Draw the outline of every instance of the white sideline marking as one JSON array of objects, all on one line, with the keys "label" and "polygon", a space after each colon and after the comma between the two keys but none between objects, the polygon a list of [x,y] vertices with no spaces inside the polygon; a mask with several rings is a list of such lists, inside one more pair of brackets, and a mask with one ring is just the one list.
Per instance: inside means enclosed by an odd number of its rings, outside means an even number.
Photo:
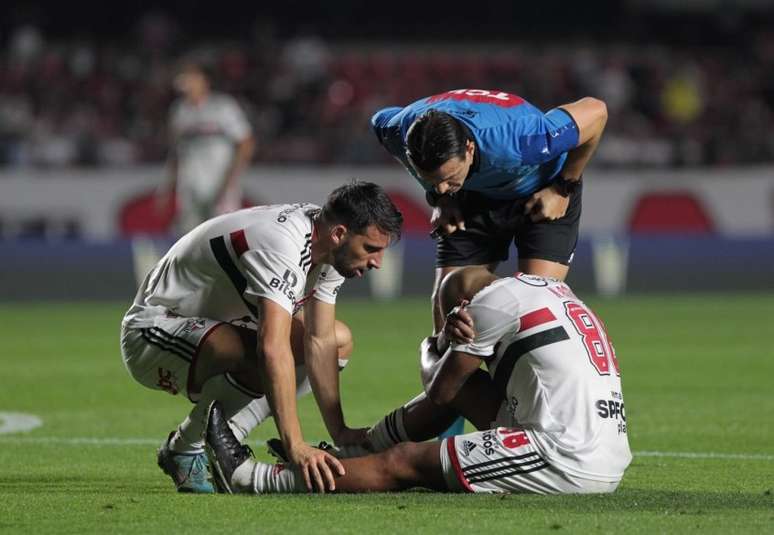
[{"label": "white sideline marking", "polygon": [[[159,446],[163,441],[163,437],[157,438],[117,438],[107,437],[103,438],[91,437],[26,437],[28,436],[15,437],[11,436],[5,437],[0,436],[0,444],[55,444],[75,446],[80,445],[109,446],[144,445],[150,445]],[[260,446],[265,444],[265,441],[258,440],[254,441],[250,441],[250,444]]]},{"label": "white sideline marking", "polygon": [[[88,437],[22,437],[0,436],[0,443],[21,444],[46,444],[77,445],[112,446],[139,445],[151,445],[158,446],[163,441],[163,437],[155,438],[114,438],[108,437],[104,438]],[[675,458],[702,459],[745,460],[774,461],[774,455],[762,454],[726,453],[702,452],[677,452],[655,451],[637,451],[632,453],[636,457],[652,457]],[[264,445],[266,441],[256,440],[249,444],[260,446]]]},{"label": "white sideline marking", "polygon": [[708,459],[729,459],[752,460],[763,460],[770,461],[774,460],[774,455],[758,454],[722,453],[717,453],[707,452],[703,453],[695,452],[671,452],[649,451],[640,451],[632,453],[634,456],[647,457],[666,457],[685,458]]},{"label": "white sideline marking", "polygon": [[21,432],[29,431],[41,426],[43,422],[40,418],[34,415],[25,413],[5,412],[0,412],[0,435]]}]

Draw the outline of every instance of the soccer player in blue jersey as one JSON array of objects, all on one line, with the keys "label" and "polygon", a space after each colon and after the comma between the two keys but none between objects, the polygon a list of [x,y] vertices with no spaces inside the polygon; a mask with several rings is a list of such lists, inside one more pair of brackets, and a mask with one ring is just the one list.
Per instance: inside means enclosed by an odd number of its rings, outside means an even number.
[{"label": "soccer player in blue jersey", "polygon": [[[498,263],[507,259],[511,239],[518,248],[520,272],[564,280],[576,246],[581,208],[582,175],[601,138],[607,119],[605,103],[590,96],[544,113],[518,96],[495,90],[460,89],[421,99],[405,107],[389,107],[376,112],[370,121],[379,141],[424,186],[429,204],[434,207],[431,222],[437,242],[435,283],[432,296],[434,325],[436,332],[444,325],[437,291],[446,274],[464,266],[485,266],[492,272]],[[461,324],[460,339],[472,339],[473,331]]]},{"label": "soccer player in blue jersey", "polygon": [[[464,266],[484,266],[493,272],[499,262],[507,259],[511,239],[518,248],[520,272],[564,280],[576,247],[581,209],[582,174],[601,138],[607,119],[606,104],[590,96],[544,113],[520,97],[500,91],[477,89],[459,89],[421,99],[405,107],[388,107],[374,114],[370,122],[378,140],[424,186],[428,203],[434,207],[431,222],[437,242],[435,281],[432,294],[433,323],[436,334],[444,323],[439,300],[439,286],[446,275]],[[462,340],[472,341],[474,334],[471,320],[463,313],[455,333]],[[462,422],[458,421],[442,437],[462,432]]]}]

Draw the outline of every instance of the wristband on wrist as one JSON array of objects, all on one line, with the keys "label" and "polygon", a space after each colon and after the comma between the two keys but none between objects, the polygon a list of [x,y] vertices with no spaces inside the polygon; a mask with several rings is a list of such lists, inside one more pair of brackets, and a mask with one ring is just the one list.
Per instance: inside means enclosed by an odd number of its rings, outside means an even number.
[{"label": "wristband on wrist", "polygon": [[571,180],[560,176],[552,183],[561,196],[568,197],[576,191],[580,185],[581,181],[581,177],[576,180]]}]

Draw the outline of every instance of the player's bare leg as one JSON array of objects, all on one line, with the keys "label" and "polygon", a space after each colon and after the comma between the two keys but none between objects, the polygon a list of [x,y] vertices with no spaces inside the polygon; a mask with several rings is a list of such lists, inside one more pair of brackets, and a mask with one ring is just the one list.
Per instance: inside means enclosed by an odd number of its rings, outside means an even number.
[{"label": "player's bare leg", "polygon": [[341,492],[391,491],[408,489],[415,487],[423,487],[441,491],[448,490],[443,474],[440,456],[440,442],[433,442],[416,443],[410,442],[402,443],[384,452],[370,456],[343,460],[345,475],[336,479],[336,491]]},{"label": "player's bare leg", "polygon": [[458,418],[466,418],[479,430],[489,429],[496,417],[503,399],[486,371],[480,370],[469,377],[449,406],[442,406],[435,403],[422,393],[402,406],[389,413],[373,426],[368,433],[369,443],[365,446],[347,446],[337,449],[334,453],[341,459],[359,457],[375,452],[384,452],[400,443],[411,442],[423,442],[436,437]]},{"label": "player's bare leg", "polygon": [[494,384],[490,376],[486,371],[479,369],[470,376],[449,405],[452,409],[472,423],[479,430],[485,430],[491,428],[503,401],[503,397]]},{"label": "player's bare leg", "polygon": [[535,275],[548,278],[553,278],[564,281],[569,271],[569,265],[562,264],[558,262],[543,259],[529,258],[519,259],[518,267],[520,271],[526,274]]},{"label": "player's bare leg", "polygon": [[[262,377],[258,371],[258,357],[256,353],[257,336],[255,331],[222,323],[207,339],[200,350],[191,382],[193,392],[199,391],[210,378],[226,373],[230,374],[242,385],[257,392],[263,392],[265,388]],[[303,316],[299,313],[293,318],[291,330],[291,347],[296,365],[300,366],[304,364],[304,346],[303,342],[304,330]],[[338,358],[343,361],[347,361],[351,355],[353,344],[351,332],[345,324],[337,320],[335,326],[338,348]]]},{"label": "player's bare leg", "polygon": [[[204,456],[202,436],[207,406],[214,400],[221,400],[234,433],[242,440],[257,426],[272,415],[267,399],[262,394],[265,390],[258,369],[256,332],[228,324],[221,324],[212,331],[200,348],[197,360],[191,371],[190,393],[199,393],[199,398],[194,407],[176,431],[172,432],[158,452],[158,465],[172,477],[179,491],[188,492],[213,492],[212,487],[206,479],[206,460]],[[294,318],[291,330],[291,345],[297,365],[297,395],[302,396],[312,391],[303,366],[303,318]],[[339,368],[345,366],[352,349],[352,336],[346,325],[337,321],[335,326],[338,344]]]},{"label": "player's bare leg", "polygon": [[[254,460],[249,449],[241,445],[229,427],[219,404],[215,402],[209,408],[205,435],[207,454],[209,458],[214,481],[221,492],[230,493],[302,493],[307,491],[303,478],[292,466],[266,464]],[[342,460],[346,474],[336,479],[336,492],[396,491],[420,486],[436,490],[447,490],[441,463],[439,442],[403,443],[384,452],[355,459]]]}]

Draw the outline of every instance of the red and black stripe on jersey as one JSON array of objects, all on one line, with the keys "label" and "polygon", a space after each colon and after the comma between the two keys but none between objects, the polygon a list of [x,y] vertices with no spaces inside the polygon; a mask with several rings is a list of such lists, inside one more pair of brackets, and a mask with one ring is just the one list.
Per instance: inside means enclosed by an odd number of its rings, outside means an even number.
[{"label": "red and black stripe on jersey", "polygon": [[[254,318],[258,318],[258,310],[255,305],[247,301],[244,297],[244,293],[247,287],[247,281],[237,267],[228,250],[224,236],[218,236],[210,240],[210,247],[216,260],[234,286],[241,299]],[[235,253],[238,258],[247,251],[248,247],[245,235],[243,229],[230,233],[230,240]]]},{"label": "red and black stripe on jersey", "polygon": [[[520,358],[531,351],[554,343],[570,339],[569,335],[563,326],[557,326],[513,341],[507,348],[497,367],[494,378],[494,382],[499,391],[504,393],[511,376],[514,367]],[[555,319],[548,309],[542,309],[535,312],[544,314],[540,317],[546,321],[538,321],[534,315],[531,321],[524,322],[530,315],[523,316],[520,331]],[[541,311],[548,311],[550,319],[545,314]]]}]

